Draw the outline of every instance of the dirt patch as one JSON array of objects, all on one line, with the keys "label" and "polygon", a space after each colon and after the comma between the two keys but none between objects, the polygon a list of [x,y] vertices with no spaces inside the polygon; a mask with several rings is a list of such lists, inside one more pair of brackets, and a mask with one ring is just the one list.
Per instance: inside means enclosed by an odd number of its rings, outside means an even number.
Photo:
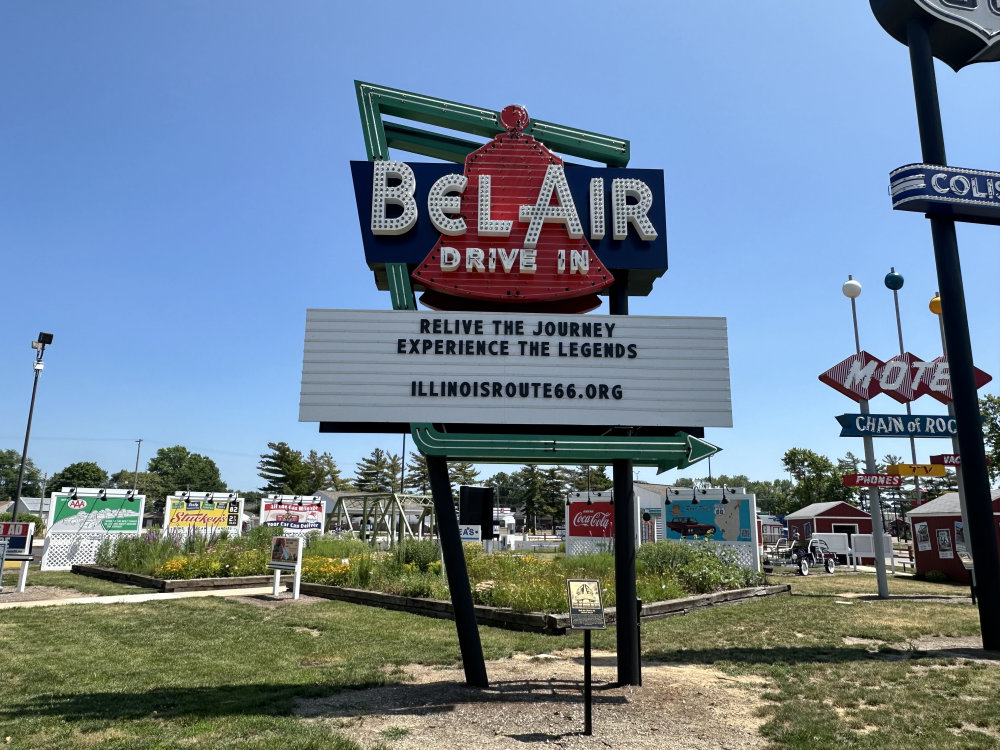
[{"label": "dirt patch", "polygon": [[50,586],[26,586],[23,593],[16,592],[16,585],[5,585],[3,591],[0,595],[0,604],[31,601],[41,601],[83,597],[92,595],[82,593],[76,590]]},{"label": "dirt patch", "polygon": [[757,710],[763,702],[758,696],[767,683],[759,678],[733,678],[711,668],[646,662],[642,672],[643,687],[614,687],[616,664],[614,653],[595,652],[593,671],[593,735],[584,737],[583,652],[577,648],[544,657],[519,656],[486,663],[491,686],[487,689],[467,688],[462,668],[441,669],[411,665],[404,668],[407,683],[375,689],[350,691],[321,699],[300,700],[296,711],[305,721],[322,723],[351,737],[365,748],[388,742],[394,750],[458,749],[497,750],[531,744],[542,744],[565,749],[601,747],[700,750],[750,750],[767,745],[757,732],[762,721]]},{"label": "dirt patch", "polygon": [[872,638],[846,637],[842,639],[846,646],[865,646],[869,652],[877,652],[883,647],[889,647],[903,652],[910,651],[922,655],[945,658],[954,658],[985,662],[1000,662],[1000,652],[987,651],[983,649],[981,636],[952,637],[929,635],[897,642],[890,642]]},{"label": "dirt patch", "polygon": [[269,609],[281,606],[290,605],[303,605],[320,603],[328,600],[321,597],[302,595],[297,600],[293,598],[292,592],[288,591],[281,591],[277,597],[270,594],[231,596],[227,598],[244,603]]}]

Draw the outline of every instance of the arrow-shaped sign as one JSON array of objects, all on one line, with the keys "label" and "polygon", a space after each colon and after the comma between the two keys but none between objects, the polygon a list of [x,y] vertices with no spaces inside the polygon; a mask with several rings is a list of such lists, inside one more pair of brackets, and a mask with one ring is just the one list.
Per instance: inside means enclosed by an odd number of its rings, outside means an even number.
[{"label": "arrow-shaped sign", "polygon": [[836,417],[842,428],[840,437],[860,437],[864,436],[881,437],[953,437],[958,434],[955,418],[951,416],[939,416],[884,414],[844,414]]},{"label": "arrow-shaped sign", "polygon": [[616,459],[631,459],[636,465],[656,467],[659,473],[672,468],[685,468],[720,451],[719,447],[683,432],[679,432],[673,437],[611,436],[587,436],[495,435],[443,433],[427,423],[415,423],[411,427],[414,440],[423,454],[447,456],[452,459],[496,463],[565,463],[583,465],[607,464]]},{"label": "arrow-shaped sign", "polygon": [[929,476],[938,477],[942,477],[946,476],[946,467],[942,464],[892,464],[887,466],[887,474],[897,476],[911,476],[924,477]]},{"label": "arrow-shaped sign", "polygon": [[900,487],[902,484],[902,477],[897,475],[875,474],[850,474],[843,476],[842,481],[845,487],[866,487],[870,486],[879,487]]}]

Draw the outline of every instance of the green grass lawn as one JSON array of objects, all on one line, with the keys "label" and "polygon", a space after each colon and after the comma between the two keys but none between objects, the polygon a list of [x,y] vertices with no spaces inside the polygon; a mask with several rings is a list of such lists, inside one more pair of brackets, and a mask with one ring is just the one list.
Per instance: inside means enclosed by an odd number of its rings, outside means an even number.
[{"label": "green grass lawn", "polygon": [[[144,593],[151,593],[150,589],[143,588],[75,574],[68,571],[40,571],[31,567],[26,580],[26,587],[39,586],[48,586],[71,589],[90,596],[99,596]],[[4,585],[5,591],[11,591],[16,587],[17,581],[16,575],[9,572],[4,575]]]},{"label": "green grass lawn", "polygon": [[[460,659],[454,623],[337,602],[263,608],[217,597],[121,605],[89,605],[0,611],[0,679],[5,699],[0,705],[0,748],[155,748],[187,746],[202,748],[357,748],[346,736],[330,736],[328,728],[299,721],[293,714],[294,699],[398,681],[406,664],[455,664]],[[891,578],[891,600],[877,601],[874,576],[837,573],[833,576],[771,576],[772,582],[793,584],[793,595],[701,611],[643,625],[643,661],[706,665],[735,674],[756,675],[766,680],[763,732],[775,748],[886,748],[994,748],[1000,745],[1000,712],[994,702],[1000,690],[1000,663],[972,663],[908,648],[904,639],[930,635],[969,636],[978,634],[978,612],[969,604],[930,598],[965,596],[967,588]],[[582,636],[546,636],[480,628],[487,659],[522,653],[541,653],[582,644]],[[595,633],[594,648],[614,650],[615,631]]]}]

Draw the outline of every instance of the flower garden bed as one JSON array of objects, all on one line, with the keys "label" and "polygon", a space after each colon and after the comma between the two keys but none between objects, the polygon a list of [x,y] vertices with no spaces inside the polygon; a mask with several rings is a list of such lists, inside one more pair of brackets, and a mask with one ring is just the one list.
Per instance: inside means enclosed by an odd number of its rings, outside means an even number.
[{"label": "flower garden bed", "polygon": [[[399,611],[441,619],[455,619],[452,603],[446,600],[398,595],[375,591],[315,583],[302,582],[300,594]],[[251,587],[267,585],[273,581],[273,575],[180,580],[157,578],[94,565],[75,565],[72,570],[77,574],[145,587],[165,592]],[[790,585],[772,585],[715,592],[644,604],[641,614],[641,620],[657,620],[711,606],[738,603],[790,593]],[[516,611],[510,608],[475,605],[477,624],[519,631],[564,635],[570,630],[568,614]],[[616,623],[616,607],[607,607],[604,612],[608,626]],[[289,581],[285,588],[292,589]]]},{"label": "flower garden bed", "polygon": [[77,574],[152,589],[163,592],[192,591],[265,586],[273,582],[273,574],[244,576],[189,579],[166,579],[94,565],[73,565],[71,571]]},{"label": "flower garden bed", "polygon": [[[319,597],[407,612],[442,619],[455,619],[451,601],[400,596],[371,591],[302,582],[301,593]],[[711,606],[744,602],[777,595],[789,594],[791,586],[785,584],[724,591],[644,604],[641,613],[641,620],[657,620]],[[570,630],[569,615],[537,612],[520,612],[505,608],[475,605],[477,624],[511,630],[563,635]],[[613,625],[616,621],[616,607],[604,609],[606,624]]]}]

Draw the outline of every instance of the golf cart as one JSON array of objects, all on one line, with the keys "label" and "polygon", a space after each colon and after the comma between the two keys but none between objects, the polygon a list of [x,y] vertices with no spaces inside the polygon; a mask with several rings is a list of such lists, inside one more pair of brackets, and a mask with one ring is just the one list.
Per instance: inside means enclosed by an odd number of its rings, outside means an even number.
[{"label": "golf cart", "polygon": [[836,555],[830,550],[826,541],[819,539],[809,539],[806,543],[796,542],[790,545],[787,539],[779,539],[776,545],[769,551],[765,552],[763,563],[765,567],[794,567],[802,575],[808,575],[811,567],[823,567],[828,574],[834,573],[836,564]]}]

